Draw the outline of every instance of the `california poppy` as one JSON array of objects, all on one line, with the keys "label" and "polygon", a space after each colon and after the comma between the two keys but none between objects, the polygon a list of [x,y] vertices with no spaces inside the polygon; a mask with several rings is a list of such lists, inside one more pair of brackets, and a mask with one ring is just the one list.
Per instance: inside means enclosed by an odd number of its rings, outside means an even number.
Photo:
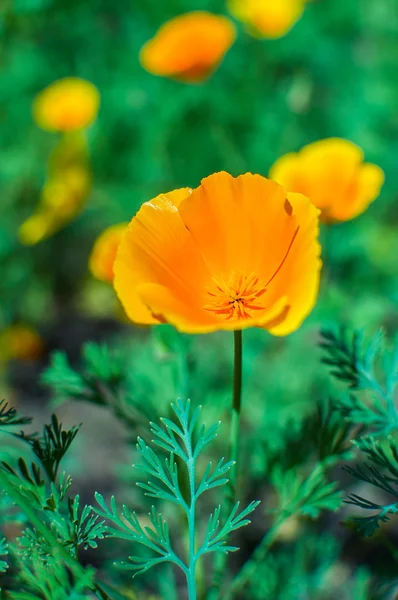
[{"label": "california poppy", "polygon": [[99,93],[96,87],[91,83],[85,80],[74,77],[68,77],[56,81],[49,86],[37,95],[33,105],[33,113],[36,123],[43,129],[49,131],[67,132],[79,130],[87,127],[96,119],[99,107],[100,99]]},{"label": "california poppy", "polygon": [[306,0],[228,0],[228,6],[232,15],[245,24],[248,31],[255,37],[274,38],[278,38],[284,36],[294,25],[302,15],[305,6]]},{"label": "california poppy", "polygon": [[7,361],[12,359],[25,360],[36,360],[43,354],[44,348],[44,344],[40,336],[36,330],[29,326],[21,324],[15,324],[7,327],[0,332],[0,361]]},{"label": "california poppy", "polygon": [[234,25],[227,17],[219,16],[203,11],[197,11],[185,14],[172,19],[163,25],[152,39],[143,46],[140,55],[141,65],[152,74],[173,78],[188,83],[194,83],[203,81],[215,70],[235,40],[236,34]]},{"label": "california poppy", "polygon": [[321,210],[321,220],[325,222],[344,221],[352,219],[366,210],[370,203],[378,197],[384,181],[384,174],[381,168],[374,164],[364,163],[364,155],[362,149],[349,141],[337,138],[330,138],[305,146],[300,152],[287,154],[276,161],[269,173],[270,178],[284,186],[287,190],[304,194]]},{"label": "california poppy", "polygon": [[91,176],[88,158],[88,153],[86,140],[82,132],[77,132],[63,137],[56,146],[51,156],[50,160],[48,177],[42,189],[39,201],[33,214],[20,226],[19,235],[21,242],[27,245],[33,245],[52,235],[76,217],[81,211],[91,191]]},{"label": "california poppy", "polygon": [[318,210],[301,194],[287,194],[282,186],[258,175],[246,174],[235,178],[222,171],[204,179],[199,187],[193,190],[186,188],[163,194],[144,204],[131,222],[121,242],[114,267],[115,275],[114,286],[129,318],[140,324],[171,323],[184,332],[203,333],[221,329],[236,330],[253,326],[262,327],[277,335],[284,335],[294,331],[313,308],[317,296],[321,263],[318,239]]},{"label": "california poppy", "polygon": [[97,238],[90,256],[89,263],[90,270],[94,277],[105,282],[112,283],[114,278],[114,264],[118,248],[122,238],[127,228],[127,223],[121,223],[108,228]]}]

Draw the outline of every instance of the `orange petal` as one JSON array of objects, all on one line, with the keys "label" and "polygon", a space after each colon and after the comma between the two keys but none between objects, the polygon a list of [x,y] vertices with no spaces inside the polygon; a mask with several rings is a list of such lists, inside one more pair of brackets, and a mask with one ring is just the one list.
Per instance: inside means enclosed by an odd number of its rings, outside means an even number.
[{"label": "orange petal", "polygon": [[98,112],[100,100],[99,92],[95,86],[89,82],[75,77],[69,77],[56,81],[39,93],[34,102],[33,107],[33,115],[36,122],[42,129],[49,131],[57,131],[64,132],[75,131],[86,127],[94,121]]},{"label": "orange petal", "polygon": [[350,141],[337,138],[333,138],[316,142],[304,147],[301,151],[295,154],[288,154],[277,160],[270,170],[270,177],[284,186],[287,190],[304,194],[322,211],[321,220],[328,222],[335,220],[346,220],[358,215],[378,196],[384,177],[381,169],[374,165],[363,165],[363,153],[361,149]]},{"label": "orange petal", "polygon": [[288,153],[276,160],[269,172],[269,178],[283,186],[287,190],[299,191],[305,195],[308,195],[308,189],[305,191],[305,179],[300,176],[302,172],[300,160],[298,153]]},{"label": "orange petal", "polygon": [[94,277],[105,282],[112,283],[114,276],[114,263],[116,259],[117,251],[123,236],[127,229],[128,223],[121,223],[108,228],[97,238],[90,256],[89,265],[90,270]]},{"label": "orange petal", "polygon": [[291,250],[282,267],[270,285],[270,298],[277,298],[282,294],[286,295],[289,309],[284,319],[269,329],[273,335],[286,335],[296,330],[311,311],[315,304],[318,293],[321,267],[320,253],[321,249],[318,239],[319,224],[318,219],[319,212],[306,197],[300,194],[288,193],[287,198],[293,209],[292,217],[295,217],[299,228]]},{"label": "orange petal", "polygon": [[281,315],[285,314],[287,307],[287,298],[281,298],[262,313],[261,318],[254,319],[250,318],[239,320],[239,322],[216,319],[208,312],[183,302],[178,296],[165,286],[147,283],[138,286],[137,291],[143,302],[151,309],[153,317],[160,323],[171,323],[180,331],[191,334],[208,333],[220,330],[230,330],[243,329],[256,326],[267,328],[268,323],[273,324]]},{"label": "orange petal", "polygon": [[196,11],[179,16],[169,21],[161,27],[153,39],[146,43],[142,49],[140,55],[141,64],[146,70],[155,75],[170,77],[187,82],[198,82],[207,78],[218,65],[235,40],[236,34],[234,25],[228,18],[216,15],[203,11]]},{"label": "orange petal", "polygon": [[37,331],[32,328],[21,324],[8,326],[0,332],[0,362],[13,359],[22,360],[35,360],[41,357],[44,351],[44,343]]},{"label": "orange petal", "polygon": [[375,164],[364,163],[360,168],[350,187],[347,192],[346,202],[344,197],[340,203],[336,202],[329,212],[329,217],[334,220],[343,221],[349,220],[354,218],[366,210],[371,203],[378,197],[385,180],[385,176],[383,170]]},{"label": "orange petal", "polygon": [[257,266],[266,265],[267,269],[261,273],[256,273],[261,277],[265,278],[272,272],[273,264],[272,260],[275,254],[275,265],[279,255],[278,250],[283,244],[280,239],[285,226],[291,231],[290,222],[283,208],[285,197],[285,190],[275,183],[258,175],[246,174],[235,178],[224,172],[219,172],[203,180],[198,188],[194,190],[189,198],[182,202],[179,210],[184,223],[191,233],[211,273],[217,276],[229,274],[231,270],[249,273],[257,270]]},{"label": "orange petal", "polygon": [[127,314],[132,321],[144,324],[151,324],[159,322],[137,292],[138,285],[145,283],[156,283],[172,289],[181,300],[188,305],[197,302],[204,285],[203,281],[206,276],[205,268],[191,237],[180,217],[177,206],[183,198],[190,194],[188,187],[165,194],[161,194],[151,201],[144,204],[131,222],[120,244],[114,267],[115,276],[114,285]]},{"label": "orange petal", "polygon": [[228,7],[231,13],[238,19],[245,23],[249,32],[256,37],[262,37],[272,39],[278,38],[288,33],[304,12],[305,0],[228,0]]}]

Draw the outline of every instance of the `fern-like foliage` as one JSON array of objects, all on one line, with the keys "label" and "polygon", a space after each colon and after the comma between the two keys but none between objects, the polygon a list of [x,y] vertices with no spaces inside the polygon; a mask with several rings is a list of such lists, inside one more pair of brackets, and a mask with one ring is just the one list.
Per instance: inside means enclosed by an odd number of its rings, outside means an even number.
[{"label": "fern-like foliage", "polygon": [[[8,548],[8,544],[6,538],[0,538],[0,574],[6,572],[8,568],[8,563],[4,559],[8,554],[9,550]],[[0,586],[0,593],[2,588]]]},{"label": "fern-like foliage", "polygon": [[49,388],[56,402],[60,403],[66,400],[88,402],[101,406],[105,406],[112,410],[115,416],[134,429],[138,423],[142,423],[144,418],[148,420],[157,411],[150,401],[143,403],[137,401],[134,396],[134,387],[130,380],[130,370],[124,353],[119,351],[110,349],[107,345],[89,342],[84,345],[82,355],[82,363],[80,369],[76,370],[71,366],[65,353],[61,352],[52,353],[50,367],[42,374],[41,382]]},{"label": "fern-like foliage", "polygon": [[[17,557],[15,557],[20,569],[20,580],[18,589],[7,591],[7,598],[14,600],[86,600],[92,596],[88,596],[88,590],[93,589],[94,569],[87,569],[76,577],[67,569],[62,561],[53,561],[50,566],[44,561],[39,559],[27,561],[19,562]],[[109,596],[101,596],[105,599],[108,600]],[[96,594],[98,598],[102,598],[99,594]]]},{"label": "fern-like foliage", "polygon": [[[146,477],[146,481],[137,484],[144,490],[146,495],[159,500],[167,501],[180,507],[186,515],[189,545],[188,557],[184,559],[176,550],[170,537],[168,524],[154,506],[149,514],[150,526],[144,525],[135,512],[131,513],[125,505],[119,510],[113,496],[108,506],[101,494],[95,494],[99,505],[98,514],[112,523],[108,528],[108,536],[129,540],[143,547],[151,553],[149,557],[129,556],[130,563],[124,564],[125,568],[133,570],[136,575],[164,562],[171,562],[183,571],[187,580],[189,598],[196,598],[195,585],[195,568],[200,556],[214,552],[229,552],[237,550],[237,546],[227,544],[228,535],[249,523],[248,515],[256,508],[259,502],[253,502],[239,513],[237,503],[223,523],[220,522],[220,505],[210,515],[204,535],[201,540],[196,539],[197,526],[196,505],[201,495],[210,490],[227,483],[227,475],[233,463],[221,460],[213,467],[210,462],[202,474],[198,476],[198,460],[204,450],[215,438],[219,427],[219,422],[207,429],[205,425],[197,426],[201,408],[191,411],[190,402],[179,401],[171,406],[177,420],[161,419],[161,425],[151,423],[151,431],[154,445],[168,453],[165,459],[139,437],[137,447],[138,451],[143,460],[137,467]],[[181,467],[176,464],[184,466],[189,484],[188,498],[183,494],[179,481],[179,472]]]},{"label": "fern-like foliage", "polygon": [[398,513],[398,442],[390,436],[384,440],[376,439],[371,437],[362,439],[355,443],[358,449],[364,453],[366,460],[354,467],[348,466],[344,467],[346,471],[359,480],[383,492],[390,501],[382,504],[365,498],[356,494],[352,494],[344,501],[372,514],[364,516],[356,516],[352,520],[362,534],[370,537],[381,524],[387,522],[391,516]]},{"label": "fern-like foliage", "polygon": [[21,425],[25,425],[30,423],[32,419],[20,415],[15,408],[9,406],[9,404],[4,400],[0,400],[0,429],[5,428]]},{"label": "fern-like foliage", "polygon": [[338,489],[336,483],[327,481],[322,465],[317,465],[307,477],[303,475],[296,469],[285,471],[276,467],[272,473],[272,481],[279,495],[279,503],[277,511],[279,517],[284,517],[304,515],[313,518],[317,518],[323,510],[336,511],[340,507],[342,502],[341,493]]},{"label": "fern-like foliage", "polygon": [[69,530],[70,534],[65,541],[65,544],[77,550],[80,545],[86,550],[90,547],[96,549],[98,544],[96,540],[100,539],[104,539],[106,529],[104,525],[104,521],[99,521],[98,517],[93,511],[92,507],[87,505],[80,509],[80,496],[78,495],[73,498],[69,498],[68,502],[69,522]]},{"label": "fern-like foliage", "polygon": [[73,427],[69,430],[63,430],[62,426],[57,419],[56,415],[52,415],[51,419],[51,423],[44,426],[43,434],[41,438],[35,434],[26,435],[22,432],[19,437],[30,445],[34,453],[39,460],[51,482],[55,482],[60,463],[77,434],[81,425]]},{"label": "fern-like foliage", "polygon": [[[0,471],[0,486],[3,500],[8,500],[8,520],[23,528],[20,537],[14,541],[3,540],[0,544],[0,555],[9,552],[11,564],[10,589],[7,589],[7,597],[16,600],[65,600],[70,598],[86,600],[88,591],[95,593],[102,600],[109,600],[109,596],[94,582],[94,571],[80,566],[78,553],[79,549],[96,548],[96,540],[105,537],[105,527],[89,505],[80,507],[80,498],[68,496],[72,481],[70,476],[64,473],[58,474],[60,464],[78,433],[78,426],[65,431],[54,414],[49,424],[45,425],[42,436],[22,432],[13,435],[30,447],[34,458],[31,463],[21,456],[13,465],[3,462]],[[0,560],[0,572],[4,571],[7,565],[4,560]],[[18,424],[28,421],[23,418],[18,418]]]},{"label": "fern-like foliage", "polygon": [[398,429],[398,413],[396,405],[398,378],[398,343],[391,349],[387,349],[382,333],[378,333],[366,342],[362,332],[355,331],[350,333],[344,327],[336,331],[322,331],[322,346],[324,354],[322,361],[330,367],[333,376],[347,384],[350,393],[335,403],[336,408],[348,422],[357,427],[357,434],[353,446],[365,459],[354,466],[344,466],[345,470],[357,479],[380,491],[377,496],[386,495],[386,503],[380,503],[353,493],[344,501],[369,514],[355,516],[350,520],[363,535],[370,536],[394,514],[398,513],[398,445],[391,433]]},{"label": "fern-like foliage", "polygon": [[363,332],[359,331],[349,332],[342,326],[338,331],[326,330],[321,331],[322,340],[320,345],[323,350],[322,362],[330,367],[331,373],[334,377],[348,385],[349,393],[334,404],[349,423],[357,425],[369,433],[378,434],[387,434],[398,428],[398,412],[396,406],[396,399],[398,379],[398,343],[391,351],[387,351],[383,342],[383,336],[380,331],[366,343]]}]

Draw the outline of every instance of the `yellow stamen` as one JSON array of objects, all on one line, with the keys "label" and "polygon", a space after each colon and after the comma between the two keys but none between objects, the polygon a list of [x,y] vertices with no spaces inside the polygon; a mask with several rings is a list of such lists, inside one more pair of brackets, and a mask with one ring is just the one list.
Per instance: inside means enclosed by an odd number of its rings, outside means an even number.
[{"label": "yellow stamen", "polygon": [[285,263],[295,240],[299,230],[299,225],[293,235],[286,252],[281,262],[275,272],[267,282],[262,281],[253,273],[249,274],[248,276],[235,272],[228,278],[213,278],[214,286],[211,290],[206,290],[207,295],[212,298],[209,303],[204,306],[205,309],[220,315],[224,315],[228,321],[230,319],[236,320],[251,317],[250,311],[264,310],[266,307],[259,303],[258,299],[266,292],[269,285],[278,274]]},{"label": "yellow stamen", "polygon": [[264,307],[259,299],[266,291],[265,283],[252,273],[247,276],[240,273],[234,273],[228,278],[213,278],[214,286],[205,293],[211,298],[204,308],[216,314],[224,316],[227,320],[231,319],[236,320],[251,317],[250,311],[264,310],[265,306]]}]

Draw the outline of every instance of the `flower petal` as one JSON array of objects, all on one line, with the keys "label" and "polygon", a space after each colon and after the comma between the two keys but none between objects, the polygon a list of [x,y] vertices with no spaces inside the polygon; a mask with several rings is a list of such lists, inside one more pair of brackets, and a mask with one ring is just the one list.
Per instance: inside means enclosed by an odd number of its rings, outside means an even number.
[{"label": "flower petal", "polygon": [[115,275],[114,286],[127,314],[132,321],[144,324],[151,324],[159,322],[137,293],[137,287],[143,283],[156,283],[172,289],[183,303],[190,305],[198,302],[204,285],[203,281],[207,275],[203,263],[190,235],[180,217],[177,206],[190,192],[188,187],[165,194],[161,194],[151,201],[144,204],[129,225],[120,245],[114,267]]},{"label": "flower petal", "polygon": [[294,230],[289,218],[284,210],[285,192],[281,186],[259,175],[246,174],[235,178],[223,171],[203,180],[199,188],[193,190],[191,196],[183,201],[179,209],[183,221],[193,237],[210,272],[216,275],[227,275],[233,270],[249,273],[253,271],[263,279],[271,275],[285,245],[284,240]]},{"label": "flower petal", "polygon": [[336,203],[329,212],[330,218],[341,221],[349,220],[354,218],[366,210],[369,205],[378,197],[385,180],[385,176],[383,171],[379,166],[372,164],[366,163],[361,166],[357,175],[352,183],[348,192],[349,202],[344,202]]},{"label": "flower petal", "polygon": [[89,267],[93,276],[98,279],[112,284],[114,277],[114,264],[116,257],[118,248],[125,232],[127,228],[127,223],[120,223],[107,228],[97,239],[93,247],[89,260]]},{"label": "flower petal", "polygon": [[288,33],[303,13],[306,0],[228,0],[228,6],[231,13],[238,19],[245,23],[249,32],[255,37],[262,37],[272,39],[278,38]]},{"label": "flower petal", "polygon": [[182,332],[193,334],[208,333],[220,330],[230,330],[243,329],[254,326],[267,328],[268,323],[273,324],[289,310],[286,297],[280,298],[265,311],[261,312],[261,318],[254,319],[252,318],[242,319],[238,321],[215,319],[210,312],[199,310],[195,307],[182,301],[171,289],[163,285],[146,283],[138,286],[137,292],[144,304],[150,309],[154,319],[159,323],[169,322]]},{"label": "flower petal", "polygon": [[140,58],[142,66],[148,71],[156,75],[172,77],[187,82],[198,82],[206,78],[216,67],[235,40],[236,34],[234,25],[228,18],[203,11],[195,11],[177,17],[167,22],[160,28],[155,37],[144,45],[141,51]]},{"label": "flower petal", "polygon": [[270,298],[277,298],[282,294],[286,295],[290,309],[283,320],[269,329],[273,335],[286,335],[296,330],[314,307],[319,289],[321,263],[320,256],[320,245],[318,241],[318,233],[319,227],[318,218],[319,212],[306,197],[300,194],[288,193],[287,198],[293,209],[292,216],[296,217],[299,228],[292,248],[283,265],[270,285]]},{"label": "flower petal", "polygon": [[342,221],[350,219],[360,214],[379,195],[384,179],[384,175],[381,169],[375,165],[363,165],[363,153],[361,149],[350,141],[338,138],[332,138],[319,141],[304,147],[300,152],[286,155],[277,160],[270,170],[270,177],[290,191],[304,194],[322,211],[321,220],[327,222],[338,220]]},{"label": "flower petal", "polygon": [[96,87],[91,83],[85,80],[74,77],[68,77],[54,82],[49,86],[37,95],[33,105],[33,115],[36,122],[42,129],[49,131],[59,131],[64,132],[75,131],[86,127],[94,121],[98,112],[100,101],[100,96]]}]

